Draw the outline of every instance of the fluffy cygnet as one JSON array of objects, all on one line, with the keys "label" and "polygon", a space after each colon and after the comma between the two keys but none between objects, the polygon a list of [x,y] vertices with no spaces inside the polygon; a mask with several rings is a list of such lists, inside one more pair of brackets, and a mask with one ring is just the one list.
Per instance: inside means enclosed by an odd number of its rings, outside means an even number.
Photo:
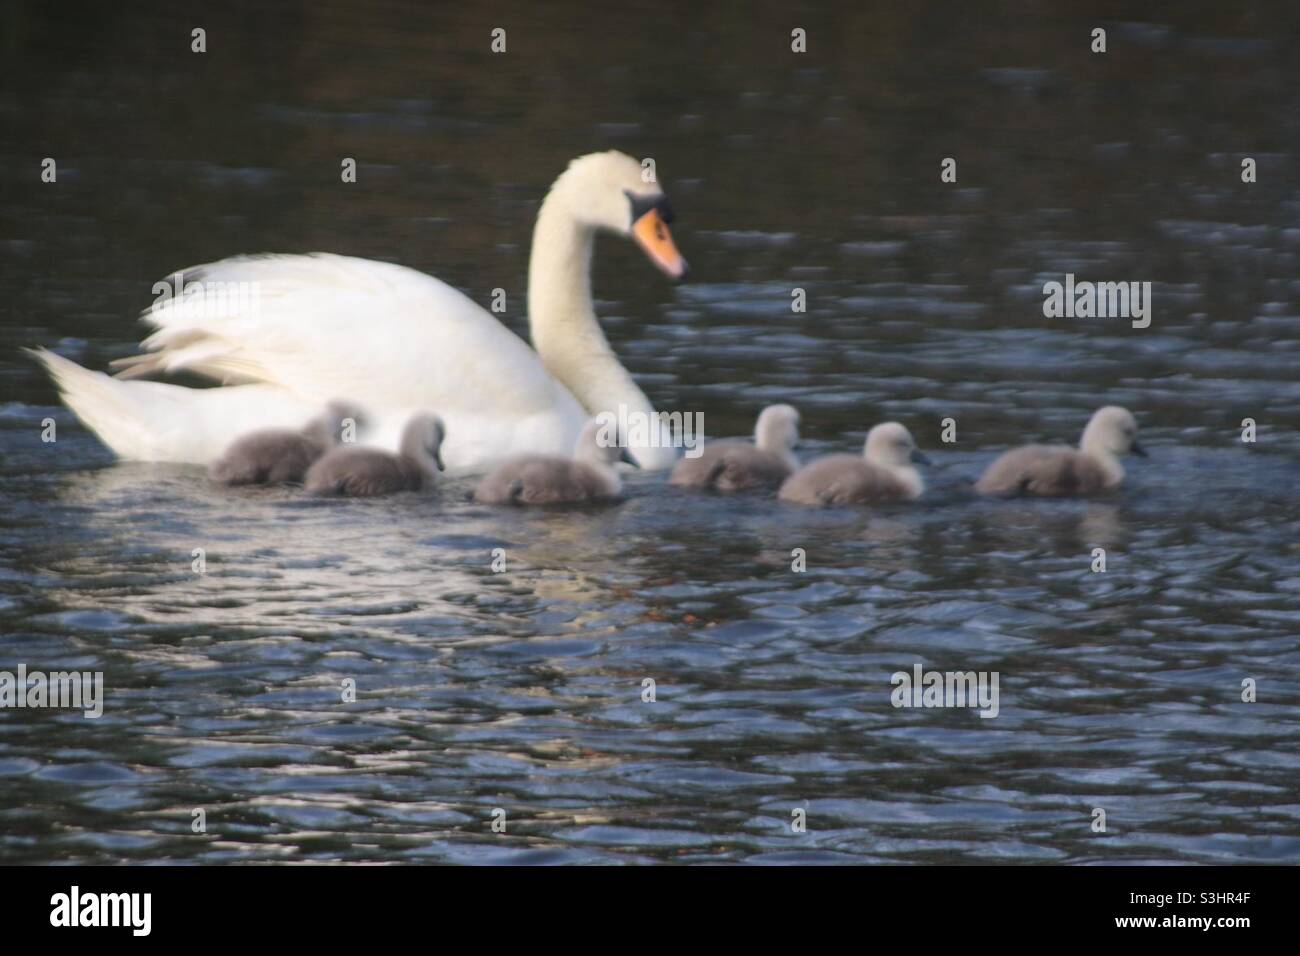
[{"label": "fluffy cygnet", "polygon": [[775,489],[798,468],[799,463],[792,450],[799,440],[800,415],[791,405],[779,404],[766,407],[757,418],[753,443],[738,439],[706,442],[698,458],[683,457],[675,466],[670,478],[670,484],[713,490],[726,493],[757,489]]},{"label": "fluffy cygnet", "polygon": [[474,501],[487,504],[544,505],[575,503],[616,499],[621,491],[621,481],[615,465],[620,461],[635,465],[635,460],[616,440],[602,440],[605,426],[594,419],[585,426],[576,444],[573,459],[536,455],[519,456],[504,462],[480,481],[473,494]]},{"label": "fluffy cygnet", "polygon": [[1129,452],[1145,457],[1146,453],[1137,440],[1137,422],[1129,410],[1116,406],[1106,406],[1096,411],[1085,428],[1078,450],[1067,446],[1028,445],[1010,450],[998,457],[986,470],[974,487],[980,494],[1010,497],[1020,495],[1055,496],[1085,495],[1115,490],[1122,482],[1125,473],[1118,457]]},{"label": "fluffy cygnet", "polygon": [[213,480],[226,485],[301,483],[309,467],[339,441],[349,424],[354,430],[362,420],[362,412],[348,402],[331,402],[323,413],[299,431],[287,429],[263,429],[251,432],[234,441],[210,468],[209,473]]},{"label": "fluffy cygnet", "polygon": [[403,429],[399,453],[395,455],[373,447],[339,446],[328,452],[309,468],[304,482],[306,491],[312,494],[351,497],[372,497],[404,491],[414,491],[432,486],[443,467],[440,450],[445,434],[445,425],[436,414],[422,413],[412,416]]},{"label": "fluffy cygnet", "polygon": [[891,422],[874,426],[868,434],[862,456],[834,455],[816,460],[787,479],[780,489],[779,498],[788,502],[811,505],[845,505],[916,499],[923,493],[924,484],[913,462],[929,464],[927,457],[918,450],[908,429],[899,423]]}]

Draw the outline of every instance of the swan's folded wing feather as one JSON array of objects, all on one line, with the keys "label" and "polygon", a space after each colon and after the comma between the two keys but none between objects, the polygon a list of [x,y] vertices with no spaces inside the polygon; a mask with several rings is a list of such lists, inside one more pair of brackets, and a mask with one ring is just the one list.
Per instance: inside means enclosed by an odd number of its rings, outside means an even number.
[{"label": "swan's folded wing feather", "polygon": [[277,385],[303,396],[322,401],[341,396],[388,405],[431,405],[482,399],[482,382],[493,382],[492,406],[500,411],[525,413],[553,405],[562,391],[527,344],[465,295],[433,277],[399,265],[328,254],[235,257],[183,270],[182,295],[160,298],[141,317],[156,330],[144,341],[148,354],[124,362],[123,377],[190,371],[230,384],[256,382]]}]

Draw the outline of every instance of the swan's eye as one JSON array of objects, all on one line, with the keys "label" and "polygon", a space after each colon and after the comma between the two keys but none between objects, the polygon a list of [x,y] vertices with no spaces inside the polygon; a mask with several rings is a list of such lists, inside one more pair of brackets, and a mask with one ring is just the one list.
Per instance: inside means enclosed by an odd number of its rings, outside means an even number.
[{"label": "swan's eye", "polygon": [[667,224],[671,224],[674,219],[673,211],[666,197],[662,194],[655,196],[639,196],[628,190],[623,190],[630,204],[632,222],[634,223],[652,210],[657,210],[662,221]]}]

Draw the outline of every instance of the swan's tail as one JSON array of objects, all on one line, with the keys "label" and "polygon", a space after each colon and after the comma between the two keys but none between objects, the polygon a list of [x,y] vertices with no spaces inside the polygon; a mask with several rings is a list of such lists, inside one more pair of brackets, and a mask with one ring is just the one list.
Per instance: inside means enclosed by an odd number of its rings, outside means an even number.
[{"label": "swan's tail", "polygon": [[43,365],[59,390],[64,403],[120,458],[150,460],[154,442],[140,398],[128,383],[116,380],[105,374],[92,371],[46,349],[24,349]]},{"label": "swan's tail", "polygon": [[270,386],[253,385],[198,389],[157,382],[121,380],[87,369],[46,349],[26,350],[51,374],[65,404],[121,459],[207,464],[216,458],[235,438],[258,427],[300,427],[319,410]]}]

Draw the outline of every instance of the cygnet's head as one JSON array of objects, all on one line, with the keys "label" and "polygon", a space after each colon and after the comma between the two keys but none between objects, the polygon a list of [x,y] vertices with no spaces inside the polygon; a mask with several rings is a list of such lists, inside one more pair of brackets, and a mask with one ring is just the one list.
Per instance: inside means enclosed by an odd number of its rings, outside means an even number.
[{"label": "cygnet's head", "polygon": [[765,407],[758,417],[755,428],[755,444],[759,449],[776,454],[786,454],[798,444],[800,416],[795,408],[787,404],[777,404]]},{"label": "cygnet's head", "polygon": [[654,264],[673,279],[680,279],[687,273],[687,263],[675,247],[668,225],[673,221],[673,212],[652,167],[644,167],[637,160],[618,151],[588,154],[574,159],[553,185],[546,202],[561,204],[572,219],[592,229],[607,230],[634,239]]},{"label": "cygnet's head", "polygon": [[929,459],[918,449],[910,432],[905,426],[895,421],[875,425],[868,433],[864,448],[864,456],[870,463],[889,468],[910,468],[914,463],[929,464]]},{"label": "cygnet's head", "polygon": [[404,426],[401,445],[403,454],[411,458],[420,459],[424,458],[431,459],[438,471],[444,471],[445,467],[441,455],[441,449],[446,433],[445,424],[439,416],[432,413],[424,412],[413,415]]},{"label": "cygnet's head", "polygon": [[1085,429],[1080,444],[1080,449],[1087,453],[1108,455],[1118,457],[1131,452],[1144,458],[1147,453],[1137,439],[1138,425],[1135,418],[1127,409],[1117,406],[1106,406],[1096,410]]},{"label": "cygnet's head", "polygon": [[596,418],[589,421],[583,429],[575,446],[574,456],[576,460],[612,468],[620,461],[635,467],[640,467],[627,447],[621,444],[616,421],[609,419]]}]

